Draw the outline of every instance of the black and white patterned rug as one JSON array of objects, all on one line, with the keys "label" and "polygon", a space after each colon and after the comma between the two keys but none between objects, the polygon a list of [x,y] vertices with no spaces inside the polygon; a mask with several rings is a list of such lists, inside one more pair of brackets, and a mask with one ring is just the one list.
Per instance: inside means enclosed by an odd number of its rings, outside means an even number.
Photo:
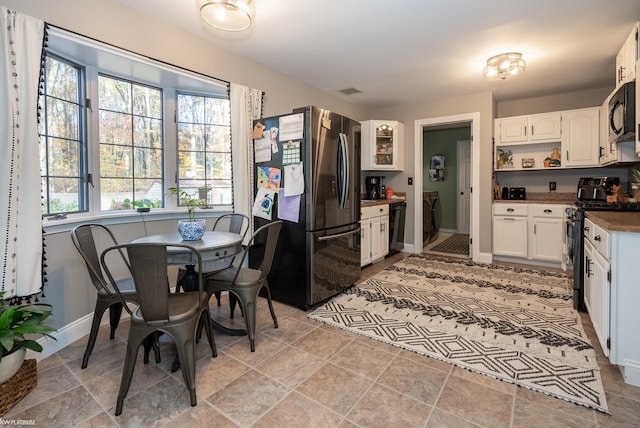
[{"label": "black and white patterned rug", "polygon": [[386,269],[363,283],[351,288],[309,314],[309,318],[320,321],[495,378],[608,413],[606,400],[595,352],[583,329],[579,315],[572,307],[571,282],[566,275],[533,269],[475,263],[465,260],[444,259],[421,255],[412,255]]}]

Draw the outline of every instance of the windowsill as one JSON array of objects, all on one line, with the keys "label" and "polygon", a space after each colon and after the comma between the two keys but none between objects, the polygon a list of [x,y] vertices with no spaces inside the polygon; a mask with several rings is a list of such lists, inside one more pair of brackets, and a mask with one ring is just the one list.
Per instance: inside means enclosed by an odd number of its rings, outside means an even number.
[{"label": "windowsill", "polygon": [[[77,224],[93,222],[108,225],[123,224],[147,221],[157,221],[179,219],[183,219],[187,217],[186,209],[173,210],[163,209],[153,209],[149,212],[141,213],[131,210],[112,213],[105,213],[98,215],[79,214],[71,215],[68,218],[56,220],[49,220],[49,217],[43,219],[43,228],[46,234],[53,234],[67,232],[71,231]],[[214,218],[226,213],[231,212],[231,208],[227,209],[219,208],[212,208],[208,209],[201,209],[196,212],[196,218]]]}]

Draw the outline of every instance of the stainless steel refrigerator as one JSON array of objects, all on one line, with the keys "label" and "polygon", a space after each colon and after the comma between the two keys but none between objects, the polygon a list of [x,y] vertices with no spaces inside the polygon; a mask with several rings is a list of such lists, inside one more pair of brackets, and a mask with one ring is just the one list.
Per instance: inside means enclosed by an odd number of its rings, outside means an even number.
[{"label": "stainless steel refrigerator", "polygon": [[[279,129],[282,117],[289,117],[293,114],[302,114],[303,118],[299,150],[299,159],[302,165],[304,179],[304,190],[300,196],[298,217],[297,221],[284,220],[270,274],[268,278],[273,299],[285,303],[306,309],[328,299],[353,285],[360,275],[360,123],[322,108],[310,106],[294,110],[292,114],[259,119],[254,122],[254,131],[257,127],[267,133],[274,129],[278,130],[270,160],[260,162],[264,157],[257,156],[254,171],[254,197],[257,192],[259,179],[255,171],[259,166],[277,168],[282,170],[280,187],[294,186],[292,175],[287,184],[287,171],[283,166],[283,156],[286,164],[291,162],[290,153],[283,154],[284,144],[290,143],[285,129]],[[276,196],[270,220],[254,216],[255,229],[270,221],[278,220],[280,200]],[[253,267],[260,258],[261,246],[259,242],[250,252],[249,262]]]}]

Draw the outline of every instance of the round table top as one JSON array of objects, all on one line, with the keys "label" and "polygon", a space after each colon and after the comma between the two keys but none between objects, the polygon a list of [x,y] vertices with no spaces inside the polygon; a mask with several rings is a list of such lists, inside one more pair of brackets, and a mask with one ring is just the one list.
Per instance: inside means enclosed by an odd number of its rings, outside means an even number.
[{"label": "round table top", "polygon": [[242,248],[242,236],[236,233],[216,231],[206,231],[200,240],[189,241],[183,240],[179,233],[172,233],[152,235],[133,240],[132,243],[143,243],[168,244],[167,251],[171,256],[169,262],[177,264],[191,262],[190,254],[184,254],[190,252],[183,247],[171,247],[170,244],[185,244],[191,246],[201,254],[203,260],[213,260],[227,257],[239,253]]}]

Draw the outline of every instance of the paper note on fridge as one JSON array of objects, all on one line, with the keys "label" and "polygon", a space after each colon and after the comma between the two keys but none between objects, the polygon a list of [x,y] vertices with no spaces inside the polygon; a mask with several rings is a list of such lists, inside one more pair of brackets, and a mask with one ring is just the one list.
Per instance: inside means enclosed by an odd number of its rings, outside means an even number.
[{"label": "paper note on fridge", "polygon": [[303,138],[303,134],[304,116],[302,113],[290,115],[279,117],[279,130],[280,134],[279,137],[280,141],[294,140]]},{"label": "paper note on fridge", "polygon": [[277,168],[265,166],[257,166],[257,187],[262,188],[266,188],[272,190],[277,190],[280,188],[281,174],[281,170]]},{"label": "paper note on fridge", "polygon": [[278,196],[278,218],[280,219],[298,223],[299,219],[300,201],[301,197],[300,195],[290,196],[284,196],[286,192],[284,189],[280,189]]},{"label": "paper note on fridge", "polygon": [[258,188],[252,211],[252,213],[254,216],[263,218],[268,220],[272,220],[272,214],[274,203],[275,192],[264,188]]},{"label": "paper note on fridge", "polygon": [[263,137],[253,140],[255,141],[254,145],[255,153],[255,162],[258,163],[264,162],[271,161],[271,142],[269,138],[263,136]]},{"label": "paper note on fridge", "polygon": [[295,163],[294,164],[284,165],[284,186],[285,190],[284,195],[289,196],[299,195],[304,193],[304,179],[303,162]]}]

